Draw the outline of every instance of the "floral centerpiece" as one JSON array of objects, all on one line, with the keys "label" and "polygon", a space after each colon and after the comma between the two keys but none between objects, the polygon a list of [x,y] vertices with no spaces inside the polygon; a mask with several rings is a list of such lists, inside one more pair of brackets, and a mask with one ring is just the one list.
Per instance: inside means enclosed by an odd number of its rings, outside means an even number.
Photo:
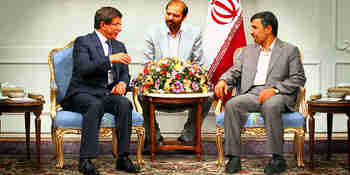
[{"label": "floral centerpiece", "polygon": [[201,66],[193,64],[189,61],[185,62],[178,58],[170,58],[164,57],[157,61],[151,61],[145,64],[144,71],[139,73],[138,77],[134,80],[133,84],[138,87],[139,87],[142,92],[147,94],[148,93],[205,93],[209,92],[210,84],[207,77],[207,71]]}]

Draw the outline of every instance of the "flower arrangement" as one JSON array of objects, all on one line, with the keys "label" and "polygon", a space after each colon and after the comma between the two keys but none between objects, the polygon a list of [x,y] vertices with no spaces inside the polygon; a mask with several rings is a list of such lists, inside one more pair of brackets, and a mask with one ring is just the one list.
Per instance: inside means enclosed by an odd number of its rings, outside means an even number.
[{"label": "flower arrangement", "polygon": [[133,84],[138,87],[139,87],[142,92],[147,94],[148,93],[205,93],[209,92],[210,84],[207,77],[207,71],[201,66],[193,64],[189,61],[185,62],[178,58],[170,58],[164,57],[157,61],[151,61],[145,64],[144,71],[139,73],[138,77],[134,80]]}]

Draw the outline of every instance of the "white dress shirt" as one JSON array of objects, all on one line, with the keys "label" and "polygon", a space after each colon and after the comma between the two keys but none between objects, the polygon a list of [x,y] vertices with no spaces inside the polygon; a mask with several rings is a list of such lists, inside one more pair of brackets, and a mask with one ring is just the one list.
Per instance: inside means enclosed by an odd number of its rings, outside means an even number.
[{"label": "white dress shirt", "polygon": [[271,58],[272,50],[274,46],[275,42],[276,39],[275,39],[267,50],[268,51],[264,51],[264,50],[260,45],[260,53],[257,66],[257,70],[254,82],[254,85],[265,85],[266,81],[269,64]]},{"label": "white dress shirt", "polygon": [[168,52],[169,52],[168,55],[170,57],[179,57],[179,48],[181,36],[182,30],[181,32],[181,28],[175,36],[172,36],[171,32],[170,32],[169,28],[167,28],[168,34],[169,47]]}]

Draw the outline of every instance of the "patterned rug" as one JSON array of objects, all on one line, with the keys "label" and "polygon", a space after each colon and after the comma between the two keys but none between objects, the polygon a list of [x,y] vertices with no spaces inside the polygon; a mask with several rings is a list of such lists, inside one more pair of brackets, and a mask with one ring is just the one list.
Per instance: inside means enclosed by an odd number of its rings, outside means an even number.
[{"label": "patterned rug", "polygon": [[[144,156],[145,163],[140,174],[149,175],[184,175],[213,175],[224,174],[224,168],[216,168],[216,156],[212,155],[202,155],[202,162],[197,162],[195,155],[181,154],[162,154],[160,155],[156,155],[156,159],[154,162],[150,162],[149,156]],[[30,174],[41,175],[53,175],[80,174],[77,169],[78,163],[78,155],[65,155],[64,168],[62,169],[56,169],[55,166],[56,161],[52,160],[50,156],[41,156],[41,169],[37,170],[34,168],[35,164],[34,156],[31,160],[26,160],[25,156],[11,155],[0,155],[0,175],[26,175]],[[327,161],[325,156],[316,154],[314,158],[315,164],[315,168],[312,172],[309,168],[297,168],[294,156],[290,155],[285,155],[288,166],[287,172],[282,174],[303,175],[315,174],[332,175],[340,175],[349,174],[349,171],[345,169],[345,161],[347,154],[333,154],[331,161]],[[242,171],[238,174],[253,175],[262,175],[264,167],[270,159],[270,157],[258,155],[250,156],[251,155],[242,157]],[[115,170],[115,161],[113,157],[109,155],[102,155],[96,161],[96,165],[102,175],[129,174]],[[135,160],[135,156],[131,156],[131,160]]]}]

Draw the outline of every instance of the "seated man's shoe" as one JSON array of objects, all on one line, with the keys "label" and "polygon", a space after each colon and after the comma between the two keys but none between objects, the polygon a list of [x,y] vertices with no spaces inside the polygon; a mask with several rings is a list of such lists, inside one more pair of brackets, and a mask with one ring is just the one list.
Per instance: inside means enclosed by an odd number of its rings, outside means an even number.
[{"label": "seated man's shoe", "polygon": [[121,171],[125,171],[129,173],[136,173],[140,172],[140,168],[136,165],[134,165],[130,159],[129,160],[128,156],[120,156],[122,157],[118,157],[116,164],[116,169]]},{"label": "seated man's shoe", "polygon": [[275,157],[271,160],[265,168],[264,171],[265,174],[276,174],[281,173],[285,171],[286,171],[287,167],[286,162],[283,158],[282,156],[281,156],[277,158]]},{"label": "seated man's shoe", "polygon": [[180,142],[185,142],[184,135],[182,134],[176,139]]},{"label": "seated man's shoe", "polygon": [[81,159],[79,163],[79,169],[78,169],[80,173],[83,173],[85,175],[99,175],[99,171],[98,173],[97,169],[92,163],[90,159]]},{"label": "seated man's shoe", "polygon": [[228,174],[237,173],[241,170],[241,164],[240,157],[238,156],[232,156],[234,157],[230,157],[228,162],[225,167],[225,173],[230,173]]},{"label": "seated man's shoe", "polygon": [[185,145],[191,146],[196,144],[195,140],[194,142],[195,138],[194,140],[186,140],[183,134],[181,134],[177,139],[178,141],[183,143]]}]

